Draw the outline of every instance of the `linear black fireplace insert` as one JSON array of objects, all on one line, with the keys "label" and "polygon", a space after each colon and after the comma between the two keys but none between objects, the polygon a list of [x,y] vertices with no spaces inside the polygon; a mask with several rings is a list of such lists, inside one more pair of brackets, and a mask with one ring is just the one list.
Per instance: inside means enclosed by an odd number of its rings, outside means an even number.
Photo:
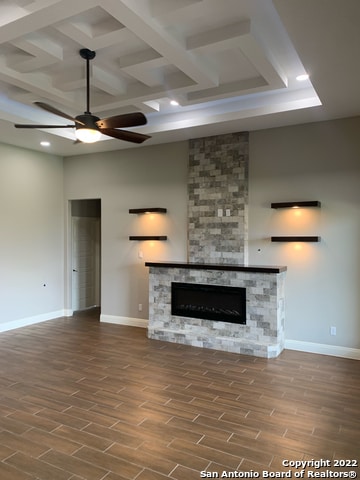
[{"label": "linear black fireplace insert", "polygon": [[246,288],[215,285],[185,283],[171,282],[171,315],[196,318],[240,324],[246,324]]}]

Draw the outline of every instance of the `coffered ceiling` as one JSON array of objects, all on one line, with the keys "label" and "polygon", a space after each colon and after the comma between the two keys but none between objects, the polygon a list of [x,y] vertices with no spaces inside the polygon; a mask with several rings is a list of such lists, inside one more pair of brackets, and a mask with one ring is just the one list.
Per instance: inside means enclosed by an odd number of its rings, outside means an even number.
[{"label": "coffered ceiling", "polygon": [[[259,129],[356,115],[360,114],[359,77],[360,73],[359,40],[360,1],[356,0],[29,0],[1,0],[0,8],[0,141],[37,150],[43,150],[40,140],[50,141],[49,151],[63,156],[133,147],[133,144],[105,137],[97,144],[74,144],[74,129],[44,130],[19,130],[14,128],[13,123],[67,124],[66,120],[38,108],[32,102],[45,102],[72,116],[81,114],[86,110],[85,64],[78,51],[84,47],[97,52],[91,64],[91,112],[101,118],[136,111],[144,112],[148,120],[147,125],[131,129],[152,136],[142,145],[148,145],[228,132]],[[307,72],[311,75],[309,80],[298,82],[296,77]],[[177,107],[170,104],[172,100],[178,101]]]}]

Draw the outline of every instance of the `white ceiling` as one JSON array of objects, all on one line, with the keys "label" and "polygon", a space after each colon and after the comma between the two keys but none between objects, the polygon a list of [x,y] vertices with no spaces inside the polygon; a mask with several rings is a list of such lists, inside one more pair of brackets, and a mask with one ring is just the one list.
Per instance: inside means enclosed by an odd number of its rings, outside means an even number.
[{"label": "white ceiling", "polygon": [[[57,0],[0,0],[0,141],[36,150],[44,150],[39,141],[47,140],[52,144],[45,150],[63,156],[128,148],[135,145],[106,137],[95,145],[74,144],[74,130],[19,130],[14,128],[13,123],[66,124],[70,122],[32,105],[36,101],[45,102],[73,116],[83,113],[86,106],[85,83],[85,62],[78,54],[83,47],[96,51],[96,57],[91,63],[91,112],[101,118],[136,111],[144,112],[148,120],[147,125],[131,129],[152,136],[142,146],[230,132],[268,128],[359,115],[360,111],[360,0]],[[310,81],[297,82],[296,75],[310,73]],[[179,101],[179,106],[170,106],[171,99]]]}]

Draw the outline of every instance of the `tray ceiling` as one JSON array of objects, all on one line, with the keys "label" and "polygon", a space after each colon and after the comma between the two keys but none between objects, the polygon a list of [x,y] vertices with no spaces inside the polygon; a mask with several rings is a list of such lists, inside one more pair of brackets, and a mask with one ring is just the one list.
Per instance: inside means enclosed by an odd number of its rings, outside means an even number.
[{"label": "tray ceiling", "polygon": [[[97,51],[91,70],[91,112],[101,117],[136,111],[142,111],[148,118],[148,124],[135,130],[153,136],[147,145],[210,134],[269,127],[268,117],[319,107],[322,103],[311,81],[297,82],[295,77],[306,72],[307,65],[302,62],[285,24],[289,15],[284,1],[256,0],[78,0],[13,0],[0,3],[0,127],[0,141],[40,150],[39,141],[44,138],[51,142],[54,153],[64,155],[131,147],[127,143],[116,140],[104,140],[95,145],[73,145],[74,133],[72,129],[51,131],[15,131],[12,123],[64,123],[61,118],[40,110],[32,102],[43,101],[74,116],[83,113],[85,108],[85,64],[78,54],[82,47]],[[170,100],[176,100],[179,106],[171,106]],[[293,123],[290,117],[282,123]],[[303,2],[295,0],[294,6]]]}]

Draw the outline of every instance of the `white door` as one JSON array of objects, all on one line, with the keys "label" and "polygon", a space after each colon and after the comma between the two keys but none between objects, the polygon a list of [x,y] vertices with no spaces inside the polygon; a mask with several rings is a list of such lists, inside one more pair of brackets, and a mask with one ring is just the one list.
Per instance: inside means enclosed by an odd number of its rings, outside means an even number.
[{"label": "white door", "polygon": [[72,217],[72,309],[76,311],[100,305],[100,219],[88,217]]}]

